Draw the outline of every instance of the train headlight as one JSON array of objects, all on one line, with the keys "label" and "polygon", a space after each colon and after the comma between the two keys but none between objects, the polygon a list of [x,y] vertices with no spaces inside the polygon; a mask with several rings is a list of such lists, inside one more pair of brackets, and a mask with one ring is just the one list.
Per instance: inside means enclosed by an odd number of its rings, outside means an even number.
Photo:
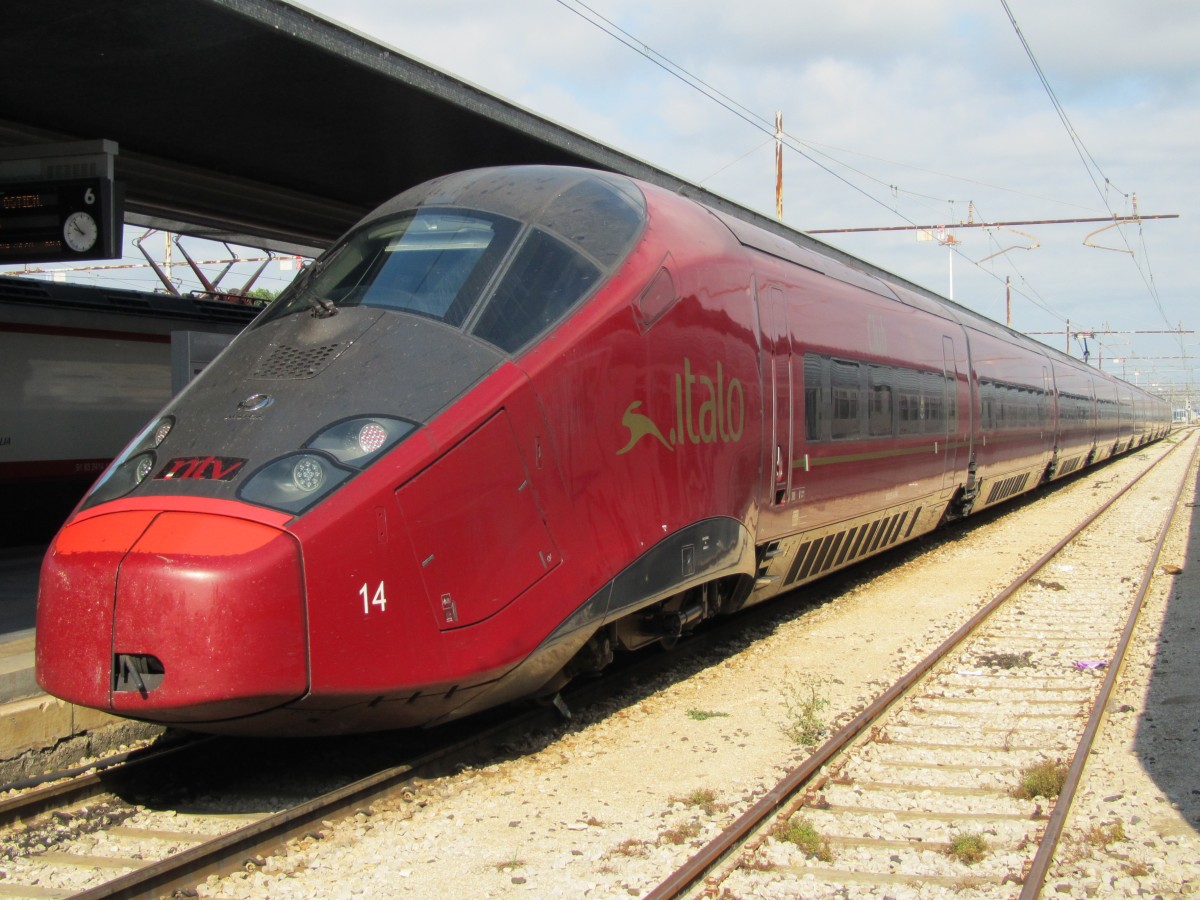
[{"label": "train headlight", "polygon": [[153,435],[153,443],[155,447],[160,446],[169,434],[173,426],[174,422],[173,418],[168,417],[159,421],[154,430]]},{"label": "train headlight", "polygon": [[176,421],[171,415],[151,421],[113,462],[88,493],[83,504],[84,508],[124,496],[146,480],[153,470],[157,460],[156,450],[165,440]]},{"label": "train headlight", "polygon": [[325,428],[306,443],[307,448],[326,451],[334,456],[339,462],[358,468],[363,468],[414,430],[415,423],[399,418],[380,416],[368,416],[345,420]]},{"label": "train headlight", "polygon": [[371,454],[377,451],[386,443],[388,435],[386,429],[377,422],[368,422],[361,427],[356,436],[358,448],[365,454]]},{"label": "train headlight", "polygon": [[331,492],[353,474],[323,454],[303,452],[290,454],[263,467],[249,477],[238,493],[243,500],[288,512],[299,513]]},{"label": "train headlight", "polygon": [[134,478],[135,484],[141,484],[153,469],[155,458],[154,453],[148,453],[136,458],[134,468]]},{"label": "train headlight", "polygon": [[303,456],[295,464],[292,469],[292,481],[295,486],[306,493],[311,493],[320,489],[325,480],[325,471],[319,459],[311,456]]}]

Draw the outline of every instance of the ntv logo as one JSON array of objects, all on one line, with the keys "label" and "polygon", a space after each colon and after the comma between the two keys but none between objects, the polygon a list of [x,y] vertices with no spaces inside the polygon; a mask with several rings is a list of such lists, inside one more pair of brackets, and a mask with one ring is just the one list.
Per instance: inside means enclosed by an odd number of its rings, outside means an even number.
[{"label": "ntv logo", "polygon": [[651,437],[671,452],[686,441],[693,444],[740,441],[744,430],[745,412],[744,390],[739,380],[733,377],[725,384],[722,364],[717,361],[715,379],[703,374],[693,374],[690,359],[684,358],[682,371],[674,375],[675,387],[673,424],[669,426],[666,433],[647,414],[637,411],[643,404],[639,399],[631,402],[622,416],[622,425],[629,433],[629,441],[616,454],[622,455],[630,451],[642,438]]}]

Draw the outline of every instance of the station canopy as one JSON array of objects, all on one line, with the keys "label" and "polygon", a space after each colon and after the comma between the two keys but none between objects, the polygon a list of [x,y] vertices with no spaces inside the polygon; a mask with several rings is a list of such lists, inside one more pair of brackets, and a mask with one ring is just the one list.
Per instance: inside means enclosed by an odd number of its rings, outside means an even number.
[{"label": "station canopy", "polygon": [[505,164],[563,164],[615,171],[660,185],[864,268],[871,268],[780,224],[506,101],[285,0],[4,0],[0,12],[0,54],[6,74],[0,81],[0,149],[103,139],[116,142],[115,178],[125,186],[125,219],[128,223],[312,256],[378,204],[416,183],[453,171]]}]

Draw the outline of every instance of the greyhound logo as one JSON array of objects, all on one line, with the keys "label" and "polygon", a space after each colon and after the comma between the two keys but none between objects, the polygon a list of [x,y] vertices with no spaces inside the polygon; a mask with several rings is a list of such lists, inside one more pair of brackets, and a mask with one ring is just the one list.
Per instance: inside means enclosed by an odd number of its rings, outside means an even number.
[{"label": "greyhound logo", "polygon": [[624,413],[622,419],[622,425],[630,432],[630,438],[627,444],[621,449],[617,451],[617,455],[623,455],[633,448],[643,437],[650,436],[658,440],[664,447],[673,452],[674,448],[664,437],[656,424],[647,415],[634,411],[642,405],[642,401],[638,400],[631,403]]}]

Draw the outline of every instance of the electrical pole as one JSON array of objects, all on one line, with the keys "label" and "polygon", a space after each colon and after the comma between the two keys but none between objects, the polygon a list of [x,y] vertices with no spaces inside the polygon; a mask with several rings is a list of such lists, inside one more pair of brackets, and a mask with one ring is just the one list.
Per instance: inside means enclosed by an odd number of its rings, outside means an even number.
[{"label": "electrical pole", "polygon": [[775,160],[776,164],[776,216],[778,221],[783,222],[783,138],[782,111],[776,111],[776,130],[775,134],[776,148]]}]

